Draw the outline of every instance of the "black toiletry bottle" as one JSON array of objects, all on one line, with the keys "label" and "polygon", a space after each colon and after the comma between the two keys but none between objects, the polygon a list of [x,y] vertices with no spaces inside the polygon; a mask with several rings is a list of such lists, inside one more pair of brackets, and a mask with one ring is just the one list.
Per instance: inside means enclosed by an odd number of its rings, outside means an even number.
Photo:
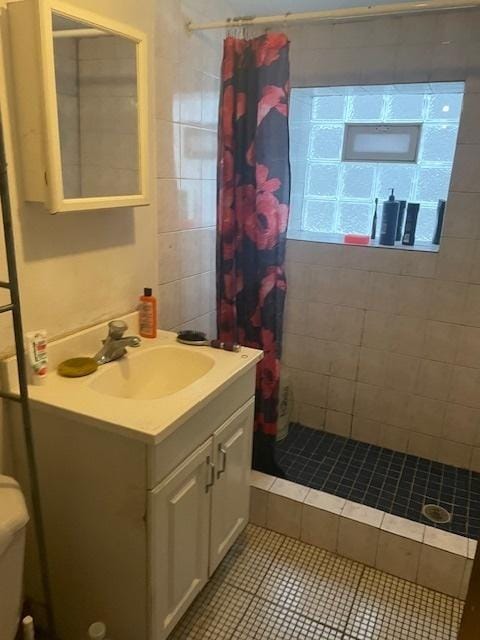
[{"label": "black toiletry bottle", "polygon": [[395,244],[398,218],[400,203],[395,199],[393,187],[392,192],[388,200],[383,202],[382,218],[379,245],[394,246]]},{"label": "black toiletry bottle", "polygon": [[405,216],[405,212],[407,204],[407,200],[400,200],[399,212],[398,216],[396,236],[396,241],[401,241],[402,239],[403,228]]},{"label": "black toiletry bottle", "polygon": [[404,232],[402,242],[403,245],[414,246],[415,242],[415,237],[417,224],[420,205],[419,203],[408,203]]},{"label": "black toiletry bottle", "polygon": [[445,213],[446,201],[442,199],[438,200],[437,213],[437,224],[434,236],[432,242],[433,244],[438,245],[440,244],[440,240],[443,226],[444,218]]},{"label": "black toiletry bottle", "polygon": [[376,239],[377,221],[378,199],[379,198],[375,198],[375,206],[372,224],[371,239]]}]

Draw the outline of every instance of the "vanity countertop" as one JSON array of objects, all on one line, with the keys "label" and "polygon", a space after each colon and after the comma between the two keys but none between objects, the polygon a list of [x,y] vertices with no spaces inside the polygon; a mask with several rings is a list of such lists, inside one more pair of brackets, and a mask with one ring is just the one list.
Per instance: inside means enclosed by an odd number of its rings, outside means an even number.
[{"label": "vanity countertop", "polygon": [[[99,427],[141,440],[149,444],[157,444],[163,440],[243,374],[262,359],[263,353],[258,350],[244,347],[237,353],[212,348],[183,345],[177,342],[175,333],[159,330],[156,339],[143,339],[140,348],[129,349],[127,356],[115,362],[100,366],[97,372],[86,377],[73,379],[60,377],[56,371],[56,366],[60,360],[60,353],[64,357],[74,357],[80,355],[90,355],[91,351],[78,352],[79,345],[92,344],[91,333],[95,333],[95,337],[105,334],[106,323],[82,333],[84,339],[66,348],[71,337],[48,345],[53,355],[49,366],[50,371],[44,384],[40,386],[29,385],[30,400],[38,409],[59,411]],[[213,361],[209,370],[197,380],[182,389],[156,399],[115,397],[102,393],[95,389],[96,383],[109,366],[120,368],[121,375],[134,365],[134,359],[139,358],[148,350],[153,350],[170,346],[193,354],[195,358],[200,352]],[[6,372],[5,378],[11,391],[16,391],[16,358],[3,361]],[[134,332],[137,321],[134,313],[125,320],[130,319],[130,327]]]}]

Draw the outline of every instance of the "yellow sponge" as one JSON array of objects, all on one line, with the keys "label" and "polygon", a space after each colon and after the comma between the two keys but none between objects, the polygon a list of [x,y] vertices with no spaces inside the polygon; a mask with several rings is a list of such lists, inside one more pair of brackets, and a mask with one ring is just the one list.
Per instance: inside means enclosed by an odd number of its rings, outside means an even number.
[{"label": "yellow sponge", "polygon": [[95,372],[98,368],[98,364],[93,358],[83,357],[78,357],[67,360],[63,362],[58,366],[57,371],[60,376],[72,378],[86,376]]}]

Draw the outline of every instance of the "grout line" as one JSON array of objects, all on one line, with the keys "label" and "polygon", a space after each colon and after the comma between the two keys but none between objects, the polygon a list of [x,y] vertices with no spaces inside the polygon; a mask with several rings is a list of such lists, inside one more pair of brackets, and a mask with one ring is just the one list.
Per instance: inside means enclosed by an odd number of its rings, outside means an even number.
[{"label": "grout line", "polygon": [[346,634],[346,629],[348,628],[348,624],[352,616],[355,604],[360,591],[360,586],[362,582],[367,566],[364,564],[355,590],[354,598],[353,596],[349,613],[346,622],[345,627],[344,634]]}]

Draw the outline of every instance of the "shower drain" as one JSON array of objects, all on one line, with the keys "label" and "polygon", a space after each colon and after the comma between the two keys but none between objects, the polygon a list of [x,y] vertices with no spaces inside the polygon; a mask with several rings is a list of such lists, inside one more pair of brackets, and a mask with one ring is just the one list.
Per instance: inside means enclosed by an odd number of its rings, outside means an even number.
[{"label": "shower drain", "polygon": [[425,504],[422,509],[422,514],[428,519],[432,522],[436,524],[442,524],[449,523],[452,519],[452,514],[442,507],[438,505],[432,504]]}]

